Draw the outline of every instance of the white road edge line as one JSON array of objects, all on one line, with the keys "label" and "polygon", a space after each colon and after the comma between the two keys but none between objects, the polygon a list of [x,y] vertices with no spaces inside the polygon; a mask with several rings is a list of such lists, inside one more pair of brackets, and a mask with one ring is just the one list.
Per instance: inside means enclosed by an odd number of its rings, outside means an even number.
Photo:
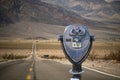
[{"label": "white road edge line", "polygon": [[[97,72],[101,74],[102,74],[113,77],[118,78],[120,78],[120,76],[115,75],[107,73],[94,69],[84,66],[82,67],[92,71]],[[61,61],[55,61],[61,63],[62,64],[66,64],[61,62],[59,62]],[[68,65],[68,64],[67,63],[67,65]]]},{"label": "white road edge line", "polygon": [[120,76],[118,76],[111,74],[107,73],[94,69],[84,66],[82,67],[85,68],[89,70],[97,72],[105,75],[117,78],[120,78]]}]

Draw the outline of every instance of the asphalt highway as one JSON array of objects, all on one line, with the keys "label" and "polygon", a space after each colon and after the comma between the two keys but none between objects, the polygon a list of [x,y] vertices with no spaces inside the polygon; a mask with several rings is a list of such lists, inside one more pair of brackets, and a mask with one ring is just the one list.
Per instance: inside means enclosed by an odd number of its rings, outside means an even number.
[{"label": "asphalt highway", "polygon": [[[72,75],[68,73],[69,69],[71,69],[71,65],[61,64],[61,63],[49,60],[43,60],[36,58],[35,59],[31,58],[30,59],[22,60],[11,61],[2,63],[0,63],[0,80],[71,80],[69,79],[73,76]],[[109,76],[96,72],[86,69],[85,68],[85,72],[82,75],[82,80],[120,80],[120,78],[117,78]]]},{"label": "asphalt highway", "polygon": [[[28,78],[26,77],[30,75],[28,74],[32,74],[31,73],[29,70],[33,61],[32,60],[32,59],[28,60],[21,60],[13,61],[2,63],[0,63],[0,80],[25,80]],[[31,78],[32,80],[32,77]]]}]

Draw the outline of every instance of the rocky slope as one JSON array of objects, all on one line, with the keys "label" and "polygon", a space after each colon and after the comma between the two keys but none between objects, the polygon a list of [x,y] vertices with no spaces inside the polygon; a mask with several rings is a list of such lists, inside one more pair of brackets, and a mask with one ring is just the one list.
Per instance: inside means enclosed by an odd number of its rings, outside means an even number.
[{"label": "rocky slope", "polygon": [[46,2],[49,3],[56,5],[59,5],[65,8],[75,12],[87,19],[100,21],[104,21],[111,22],[120,23],[120,1],[118,0],[41,0]]},{"label": "rocky slope", "polygon": [[[120,12],[119,7],[119,3],[120,1],[108,2],[110,3],[103,1],[105,0],[0,0],[0,39],[20,39],[18,38],[27,39],[45,39],[56,38],[57,35],[63,32],[64,28],[64,26],[74,23],[81,23],[88,26],[89,29],[91,34],[96,36],[97,39],[116,40],[120,40],[120,31],[119,27],[120,22],[119,18]],[[59,25],[65,25],[63,26],[57,26]]]},{"label": "rocky slope", "polygon": [[39,0],[1,0],[0,3],[0,22],[1,24],[14,23],[20,21],[30,21],[44,23],[56,24],[61,25],[69,24],[74,22],[75,23],[81,23],[79,22],[83,23],[84,22],[82,18],[78,15],[73,12],[71,12],[63,8],[56,5],[56,6],[54,5],[43,2],[42,2]]}]

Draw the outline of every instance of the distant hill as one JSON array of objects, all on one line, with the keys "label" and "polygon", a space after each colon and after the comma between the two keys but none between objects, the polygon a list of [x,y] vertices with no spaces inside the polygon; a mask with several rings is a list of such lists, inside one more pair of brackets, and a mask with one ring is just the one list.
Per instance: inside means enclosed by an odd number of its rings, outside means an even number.
[{"label": "distant hill", "polygon": [[57,38],[57,35],[62,34],[64,30],[65,26],[66,26],[73,23],[77,23],[86,25],[89,29],[91,34],[96,36],[96,39],[109,40],[120,40],[120,9],[119,11],[120,6],[119,3],[120,1],[109,2],[109,3],[104,0],[0,0],[0,39],[46,39]]},{"label": "distant hill", "polygon": [[81,16],[87,19],[98,21],[104,21],[111,22],[115,22],[120,24],[120,0],[42,0],[42,1],[52,4],[61,6],[67,9],[75,12]]},{"label": "distant hill", "polygon": [[13,23],[20,21],[30,21],[43,23],[56,24],[60,25],[64,25],[72,23],[84,23],[84,22],[81,16],[73,12],[67,10],[61,7],[56,5],[57,6],[47,3],[43,2],[39,0],[0,0],[0,24],[4,24]]},{"label": "distant hill", "polygon": [[41,40],[56,39],[57,39],[57,37],[58,35],[63,33],[64,29],[64,27],[62,26],[54,25],[46,24],[35,22],[30,22],[24,21],[22,22],[17,22],[13,24],[9,24],[9,26],[4,27],[0,27],[0,40],[4,39],[6,40],[11,39],[15,40],[13,39],[25,39],[29,40],[34,39]]},{"label": "distant hill", "polygon": [[[120,39],[120,32],[119,34],[120,30],[120,0],[40,0],[50,4],[57,5],[58,5],[69,11],[74,12],[79,15],[83,18],[85,22],[84,24],[89,26],[89,28],[95,30],[90,33],[94,33],[97,37],[98,38],[102,38],[102,40],[104,36],[104,39],[108,37],[110,35],[112,36],[108,38],[109,40],[114,39],[112,40],[116,39]],[[107,36],[104,35],[104,31],[106,35],[107,33]],[[100,30],[100,34],[99,32]],[[101,35],[102,33],[102,37]]]}]

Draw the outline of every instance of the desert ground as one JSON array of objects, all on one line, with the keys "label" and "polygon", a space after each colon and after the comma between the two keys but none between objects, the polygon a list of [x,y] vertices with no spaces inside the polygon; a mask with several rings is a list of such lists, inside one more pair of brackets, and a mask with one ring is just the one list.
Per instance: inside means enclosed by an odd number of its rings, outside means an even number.
[{"label": "desert ground", "polygon": [[[41,58],[52,60],[59,61],[63,63],[68,63],[70,64],[65,57],[63,52],[61,46],[60,42],[54,39],[50,40],[1,40],[0,43],[0,61],[6,61],[10,60],[23,59],[30,56],[32,52],[32,45],[35,44],[36,44],[36,55]],[[93,68],[100,70],[102,70],[106,72],[108,72],[112,74],[119,75],[120,71],[119,69],[120,67],[120,42],[107,41],[103,41],[102,40],[98,41],[95,41],[93,45],[92,49],[87,59],[83,64],[85,66]]]},{"label": "desert ground", "polygon": [[[0,40],[0,55],[7,54],[7,53],[10,54],[17,54],[21,55],[19,54],[23,55],[21,54],[27,55],[31,53],[32,49],[32,45],[35,44],[36,44],[36,50],[38,55],[41,56],[47,55],[52,56],[60,57],[65,58],[64,54],[62,50],[60,42],[54,39],[50,39],[52,40]],[[94,60],[99,59],[110,60],[114,60],[119,61],[119,58],[115,57],[115,55],[119,56],[120,48],[119,49],[120,45],[120,42],[118,41],[119,42],[115,41],[117,42],[109,41],[105,41],[99,40],[101,41],[94,41],[92,49],[88,58],[89,59]]]}]

